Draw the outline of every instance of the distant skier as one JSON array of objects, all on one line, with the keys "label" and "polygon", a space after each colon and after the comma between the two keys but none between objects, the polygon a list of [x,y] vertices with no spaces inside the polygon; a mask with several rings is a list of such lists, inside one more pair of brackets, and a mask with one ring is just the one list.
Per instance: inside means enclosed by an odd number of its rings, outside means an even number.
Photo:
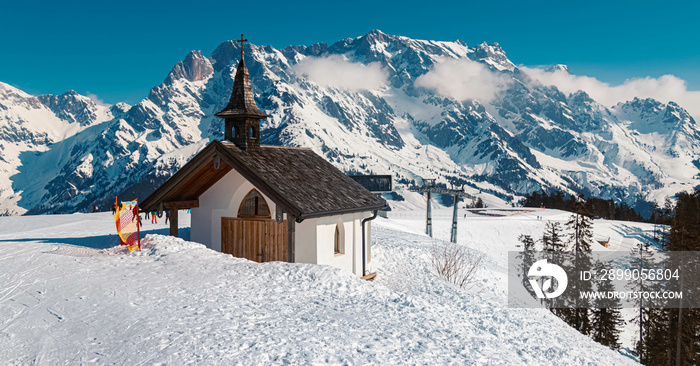
[{"label": "distant skier", "polygon": [[168,209],[166,212],[165,224],[168,224],[168,221],[170,216],[170,212]]},{"label": "distant skier", "polygon": [[157,215],[156,211],[153,211],[151,214],[151,223],[153,224],[157,224]]},{"label": "distant skier", "polygon": [[112,206],[112,215],[115,215],[116,213],[117,205],[115,202]]}]

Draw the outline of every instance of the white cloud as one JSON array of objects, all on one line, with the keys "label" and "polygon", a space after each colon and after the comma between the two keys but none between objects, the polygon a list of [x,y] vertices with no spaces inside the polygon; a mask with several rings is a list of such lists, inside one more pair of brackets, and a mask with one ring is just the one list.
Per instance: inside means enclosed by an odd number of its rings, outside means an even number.
[{"label": "white cloud", "polygon": [[529,76],[545,85],[553,85],[565,93],[571,93],[582,90],[589,94],[593,99],[609,107],[621,102],[629,101],[636,97],[643,98],[653,98],[665,103],[673,101],[689,111],[695,120],[700,122],[700,91],[691,91],[687,89],[687,85],[684,80],[672,75],[665,75],[658,78],[647,77],[643,78],[629,79],[620,85],[614,86],[591,77],[572,75],[566,72],[558,70],[553,72],[547,72],[542,69],[520,66]]},{"label": "white cloud", "polygon": [[496,96],[499,91],[507,87],[512,81],[509,77],[493,72],[484,64],[466,59],[444,59],[438,61],[429,72],[421,76],[416,80],[415,85],[421,87],[432,89],[444,96],[460,100],[475,99],[483,103],[491,102]]},{"label": "white cloud", "polygon": [[323,58],[307,57],[294,66],[294,71],[308,78],[309,80],[324,86],[332,87],[354,91],[366,89],[375,89],[386,85],[388,77],[388,73],[377,61],[366,65],[351,62],[342,56],[338,55],[331,55]]},{"label": "white cloud", "polygon": [[111,107],[111,104],[106,103],[105,101],[101,99],[95,94],[88,92],[87,92],[86,96],[95,103],[100,106],[107,107]]}]

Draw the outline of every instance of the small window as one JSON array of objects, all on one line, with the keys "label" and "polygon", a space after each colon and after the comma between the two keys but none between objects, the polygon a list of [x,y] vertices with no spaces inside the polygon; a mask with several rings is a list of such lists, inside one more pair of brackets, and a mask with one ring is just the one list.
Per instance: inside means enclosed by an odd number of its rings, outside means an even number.
[{"label": "small window", "polygon": [[250,137],[253,138],[255,137],[255,131],[254,127],[250,127]]},{"label": "small window", "polygon": [[234,137],[239,137],[239,128],[236,126],[233,127],[233,132],[232,132]]},{"label": "small window", "polygon": [[344,254],[344,232],[343,228],[341,224],[337,224],[335,228],[334,239],[334,254],[336,255],[340,255]]},{"label": "small window", "polygon": [[337,224],[335,229],[334,248],[334,253],[336,254],[340,254],[340,232],[338,227]]},{"label": "small window", "polygon": [[265,200],[262,196],[257,190],[253,189],[247,195],[242,202],[238,213],[238,217],[253,217],[270,218],[270,212],[267,204]]}]

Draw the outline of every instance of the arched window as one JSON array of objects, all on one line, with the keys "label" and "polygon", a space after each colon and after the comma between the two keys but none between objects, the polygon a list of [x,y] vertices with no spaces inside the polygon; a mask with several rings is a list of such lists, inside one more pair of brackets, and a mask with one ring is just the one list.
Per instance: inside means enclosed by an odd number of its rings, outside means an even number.
[{"label": "arched window", "polygon": [[250,136],[248,137],[254,138],[255,136],[255,131],[254,127],[250,127]]},{"label": "arched window", "polygon": [[335,231],[334,246],[334,252],[335,254],[339,254],[340,252],[340,234],[338,226],[336,225]]},{"label": "arched window", "polygon": [[232,132],[234,137],[239,137],[239,130],[238,126],[234,126]]},{"label": "arched window", "polygon": [[334,241],[334,254],[336,255],[340,255],[344,253],[344,231],[340,224],[337,224],[335,228]]},{"label": "arched window", "polygon": [[252,189],[246,196],[243,200],[240,206],[238,213],[238,217],[251,217],[270,218],[270,212],[267,204],[265,200],[259,192],[255,189]]}]

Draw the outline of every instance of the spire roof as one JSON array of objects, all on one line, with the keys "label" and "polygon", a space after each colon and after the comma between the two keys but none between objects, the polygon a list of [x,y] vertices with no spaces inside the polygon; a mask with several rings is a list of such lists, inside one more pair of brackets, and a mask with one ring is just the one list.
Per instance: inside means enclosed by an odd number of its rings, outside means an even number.
[{"label": "spire roof", "polygon": [[226,107],[221,111],[215,114],[219,118],[237,117],[266,118],[269,116],[259,109],[254,100],[249,73],[243,58],[243,51],[241,46],[241,58],[235,75],[232,93],[229,101]]}]

